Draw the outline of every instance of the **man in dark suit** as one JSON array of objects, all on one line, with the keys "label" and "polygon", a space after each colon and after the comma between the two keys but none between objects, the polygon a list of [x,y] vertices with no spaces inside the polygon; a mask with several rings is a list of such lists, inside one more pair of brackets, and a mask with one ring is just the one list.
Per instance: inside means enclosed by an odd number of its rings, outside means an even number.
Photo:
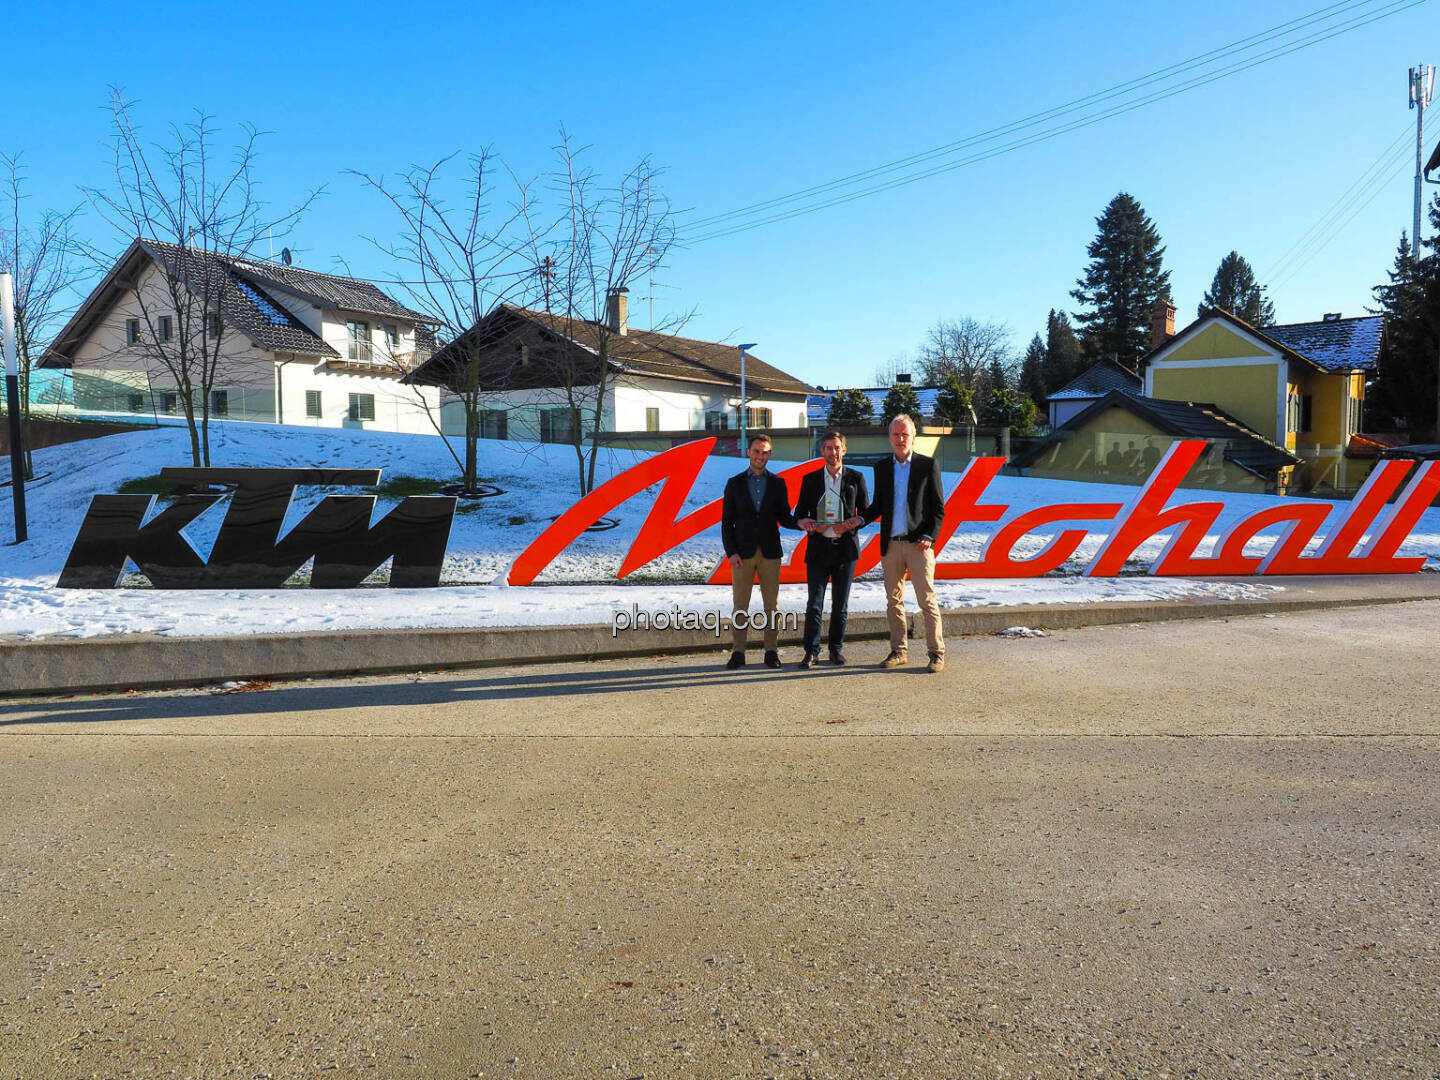
[{"label": "man in dark suit", "polygon": [[726,666],[732,669],[744,666],[752,588],[758,577],[765,619],[765,666],[775,669],[781,666],[778,654],[778,587],[783,554],[778,527],[796,528],[784,482],[766,469],[772,450],[770,436],[756,432],[750,435],[746,451],[751,467],[726,482],[722,503],[721,535],[725,553],[731,565],[733,602],[732,625],[733,650]]},{"label": "man in dark suit", "polygon": [[848,598],[859,552],[855,532],[869,508],[868,488],[860,472],[842,466],[846,445],[844,434],[829,430],[821,436],[820,449],[826,466],[803,477],[794,514],[799,528],[807,531],[806,561],[808,593],[803,639],[805,654],[798,667],[809,670],[817,661],[826,582],[831,584],[831,614],[828,638],[829,657],[833,664],[844,665],[843,645],[848,611]]},{"label": "man in dark suit", "polygon": [[863,517],[865,523],[881,519],[881,546],[891,650],[881,666],[890,670],[908,664],[904,594],[904,578],[908,570],[924,622],[929,660],[927,670],[933,673],[943,669],[945,651],[938,600],[934,588],[934,540],[940,531],[944,512],[943,480],[936,460],[913,452],[917,426],[911,417],[902,413],[891,422],[888,435],[895,454],[874,466],[875,499]]}]

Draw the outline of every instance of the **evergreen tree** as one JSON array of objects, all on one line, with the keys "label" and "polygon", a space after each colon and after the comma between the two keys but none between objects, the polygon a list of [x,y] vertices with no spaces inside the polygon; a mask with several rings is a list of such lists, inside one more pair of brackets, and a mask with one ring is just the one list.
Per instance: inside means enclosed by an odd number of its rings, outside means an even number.
[{"label": "evergreen tree", "polygon": [[974,405],[975,394],[972,390],[962,384],[958,376],[952,372],[941,385],[936,401],[935,418],[937,422],[952,426],[963,425],[978,426],[978,419]]},{"label": "evergreen tree", "polygon": [[1156,299],[1169,298],[1169,272],[1162,270],[1164,248],[1156,227],[1133,197],[1123,192],[1116,196],[1097,220],[1097,236],[1087,248],[1090,261],[1085,272],[1070,295],[1086,307],[1074,317],[1081,328],[1081,340],[1087,360],[1092,362],[1111,356],[1132,368],[1149,348],[1152,311]]},{"label": "evergreen tree", "polygon": [[1044,395],[1055,392],[1080,374],[1086,366],[1081,346],[1066,312],[1051,309],[1047,321],[1044,374]]},{"label": "evergreen tree", "polygon": [[992,389],[986,399],[982,413],[982,420],[988,425],[1011,428],[1014,434],[1021,435],[1031,434],[1035,430],[1037,409],[1032,400],[1014,390],[999,388]]},{"label": "evergreen tree", "polygon": [[1048,391],[1045,378],[1047,355],[1045,344],[1038,332],[1033,337],[1022,358],[1019,380],[1019,389],[1033,400],[1044,398]]},{"label": "evergreen tree", "polygon": [[910,383],[897,383],[890,389],[882,403],[881,410],[883,426],[888,427],[895,417],[902,413],[909,414],[918,424],[921,419],[921,405],[915,388]]},{"label": "evergreen tree", "polygon": [[[1435,238],[1422,243],[1431,251],[1419,259],[1413,257],[1408,240],[1402,236],[1388,283],[1374,289],[1386,322],[1385,345],[1376,376],[1367,393],[1365,427],[1385,431],[1403,424],[1412,442],[1430,438],[1440,441],[1440,433],[1436,433],[1437,401],[1437,364],[1440,360],[1440,259]],[[1429,208],[1433,238],[1440,229],[1440,197]]]},{"label": "evergreen tree", "polygon": [[1258,284],[1252,268],[1246,259],[1233,250],[1220,263],[1210,286],[1197,310],[1197,317],[1203,317],[1210,308],[1221,308],[1257,327],[1263,328],[1274,324],[1275,318],[1274,305],[1268,298],[1264,287]]},{"label": "evergreen tree", "polygon": [[873,416],[873,406],[868,396],[858,389],[838,390],[831,398],[827,420],[827,425],[832,427],[846,425],[862,425],[871,423]]}]

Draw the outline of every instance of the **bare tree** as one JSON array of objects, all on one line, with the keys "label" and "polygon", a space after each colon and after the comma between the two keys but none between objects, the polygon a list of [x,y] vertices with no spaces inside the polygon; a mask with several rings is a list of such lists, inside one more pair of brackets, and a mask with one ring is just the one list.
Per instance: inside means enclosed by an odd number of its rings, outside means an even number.
[{"label": "bare tree", "polygon": [[885,361],[876,363],[873,373],[874,385],[878,387],[889,387],[895,385],[899,375],[915,375],[915,365],[908,352],[903,351],[895,354]]},{"label": "bare tree", "polygon": [[[559,207],[553,221],[531,232],[530,247],[538,275],[539,303],[554,318],[561,344],[545,357],[552,391],[560,407],[569,411],[568,441],[575,449],[580,490],[587,494],[595,484],[600,435],[606,424],[605,403],[614,386],[616,342],[629,330],[619,324],[618,309],[630,287],[661,268],[676,241],[675,217],[669,201],[655,189],[662,172],[646,157],[609,187],[581,161],[585,148],[577,148],[563,129],[556,149],[557,165],[547,184]],[[684,318],[669,318],[662,330],[673,331]]]},{"label": "bare tree", "polygon": [[[497,374],[486,367],[492,345],[477,328],[497,304],[526,295],[536,273],[527,251],[532,205],[530,184],[515,179],[516,198],[501,210],[492,209],[491,177],[497,165],[490,149],[468,156],[461,179],[453,185],[448,174],[458,155],[451,155],[426,168],[414,167],[394,181],[360,172],[352,173],[390,202],[403,224],[398,242],[371,240],[380,250],[409,272],[402,284],[417,308],[432,318],[439,337],[448,344],[451,361],[447,386],[461,405],[464,418],[463,459],[445,439],[461,473],[464,492],[478,491],[478,443],[486,392],[492,388]],[[427,413],[439,434],[445,435],[443,419],[427,408]],[[454,190],[460,194],[453,202],[447,197]]]},{"label": "bare tree", "polygon": [[[260,199],[254,174],[259,133],[246,125],[227,164],[216,145],[218,133],[211,116],[199,111],[189,124],[171,126],[165,143],[147,144],[131,116],[129,104],[117,90],[112,95],[114,187],[84,189],[93,208],[125,241],[159,241],[149,246],[163,264],[151,279],[134,282],[137,337],[128,347],[140,350],[156,373],[172,383],[189,431],[193,464],[210,465],[209,428],[212,405],[211,389],[226,357],[228,331],[220,312],[238,287],[223,260],[247,257],[265,241],[286,236],[320,191],[312,191],[295,208],[273,215]],[[92,248],[96,264],[109,267],[116,259]]]},{"label": "bare tree", "polygon": [[919,349],[920,367],[927,385],[940,386],[945,384],[949,375],[955,375],[962,386],[969,388],[980,398],[996,387],[1014,379],[1012,373],[1016,363],[1009,344],[1009,329],[1002,324],[981,322],[969,317],[953,320],[940,319],[929,332],[926,341]]},{"label": "bare tree", "polygon": [[[61,322],[60,316],[73,299],[72,290],[85,275],[75,257],[71,229],[79,208],[63,211],[45,210],[32,219],[24,216],[23,169],[20,156],[0,155],[0,166],[6,174],[5,217],[0,222],[0,269],[13,275],[15,291],[15,324],[22,423],[28,418],[30,406],[30,378],[35,345],[48,341]],[[33,477],[33,456],[26,446],[26,478]]]}]

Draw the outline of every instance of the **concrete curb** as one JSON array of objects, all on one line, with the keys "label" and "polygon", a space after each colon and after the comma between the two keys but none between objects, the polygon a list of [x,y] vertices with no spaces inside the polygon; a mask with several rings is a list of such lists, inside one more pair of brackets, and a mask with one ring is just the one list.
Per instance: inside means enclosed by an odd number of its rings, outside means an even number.
[{"label": "concrete curb", "polygon": [[[36,641],[0,641],[0,697],[206,685],[232,680],[282,679],[569,661],[728,650],[728,641],[711,631],[661,630],[612,635],[609,626],[540,626],[465,630],[348,631],[231,637],[163,637],[151,635]],[[1058,629],[1180,619],[1230,617],[1434,599],[1440,599],[1440,573],[1399,576],[1261,579],[1284,590],[1259,598],[1043,605],[954,609],[944,612],[946,636],[989,634],[1017,625]],[[850,642],[888,638],[883,614],[852,614],[847,635]],[[917,615],[911,615],[910,637],[924,639]],[[798,648],[798,635],[782,634],[782,647]],[[1250,579],[1227,579],[1234,583],[1258,583]]]}]

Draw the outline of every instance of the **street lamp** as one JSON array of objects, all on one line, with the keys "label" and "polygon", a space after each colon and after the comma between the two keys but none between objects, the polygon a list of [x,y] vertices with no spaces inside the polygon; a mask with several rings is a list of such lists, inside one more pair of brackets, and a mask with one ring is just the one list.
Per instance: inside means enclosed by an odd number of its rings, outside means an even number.
[{"label": "street lamp", "polygon": [[743,456],[747,449],[745,440],[746,432],[746,356],[747,350],[755,348],[756,343],[745,343],[738,346],[740,357],[740,405],[739,409],[740,429],[740,451]]},{"label": "street lamp", "polygon": [[28,537],[24,497],[24,455],[21,440],[21,422],[19,400],[17,349],[14,313],[14,280],[11,272],[0,273],[0,342],[3,346],[7,403],[9,419],[11,468],[11,486],[15,525],[15,543],[25,542]]}]

